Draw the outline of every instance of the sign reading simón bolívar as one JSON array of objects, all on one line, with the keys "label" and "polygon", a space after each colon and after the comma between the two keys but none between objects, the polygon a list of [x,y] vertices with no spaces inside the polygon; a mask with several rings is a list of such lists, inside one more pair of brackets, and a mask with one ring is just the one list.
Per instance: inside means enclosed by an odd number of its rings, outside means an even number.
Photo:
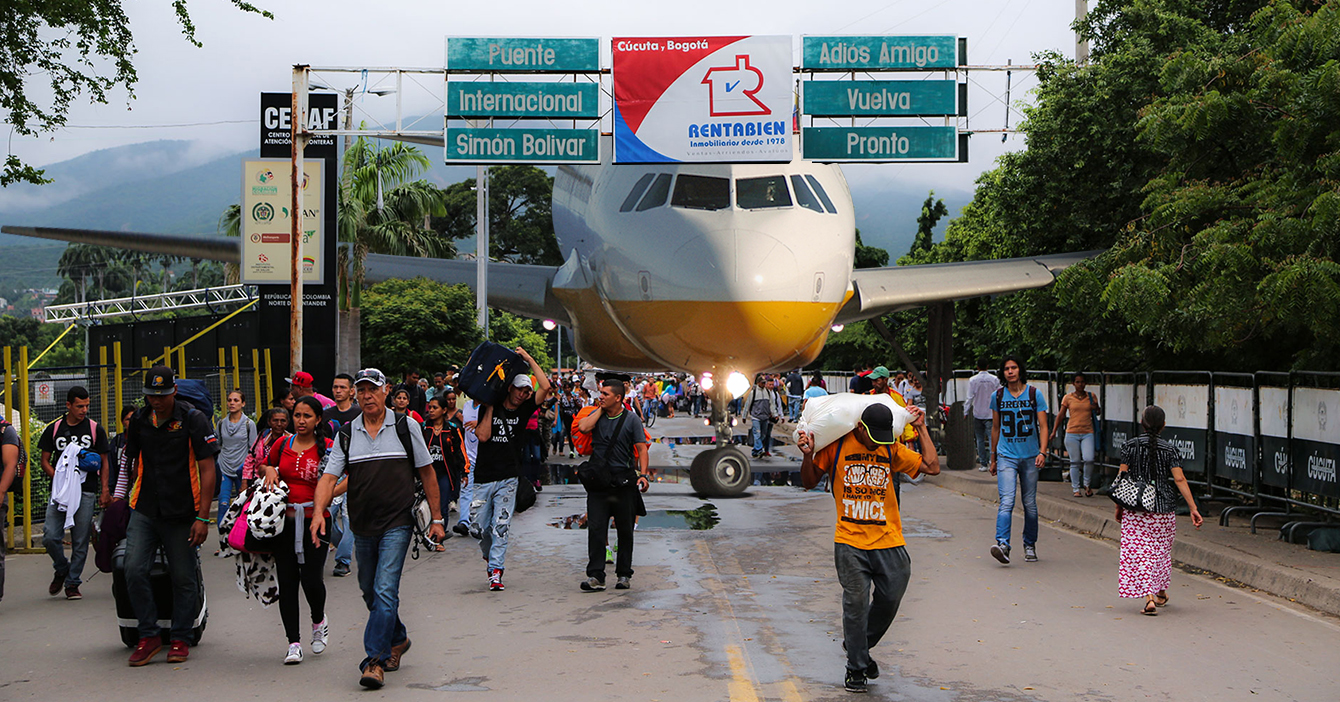
[{"label": "sign reading sim\u00f3n bol\u00edvar", "polygon": [[477,128],[447,128],[445,143],[445,160],[449,163],[472,163],[491,164],[547,162],[552,163],[599,163],[598,130],[593,129]]}]

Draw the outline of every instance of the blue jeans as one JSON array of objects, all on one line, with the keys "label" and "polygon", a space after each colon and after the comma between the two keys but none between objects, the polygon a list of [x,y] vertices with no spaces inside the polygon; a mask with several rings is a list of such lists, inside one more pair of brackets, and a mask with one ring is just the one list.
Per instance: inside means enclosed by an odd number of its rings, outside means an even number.
[{"label": "blue jeans", "polygon": [[471,533],[479,536],[482,555],[488,563],[488,571],[504,568],[511,518],[515,503],[518,478],[508,478],[474,486],[473,498],[470,504]]},{"label": "blue jeans", "polygon": [[241,488],[241,480],[240,475],[229,476],[227,473],[220,472],[219,479],[218,509],[217,514],[219,518],[225,515],[233,499],[235,499],[240,492]]},{"label": "blue jeans", "polygon": [[77,587],[82,583],[81,576],[86,562],[91,534],[94,508],[98,497],[96,492],[82,492],[80,504],[75,513],[74,522],[71,528],[71,555],[68,561],[64,553],[63,540],[66,513],[48,502],[44,527],[43,544],[52,561],[55,574],[64,578],[65,587]]},{"label": "blue jeans", "polygon": [[660,404],[658,399],[644,399],[642,406],[643,412],[641,418],[645,421],[646,416],[656,415]]},{"label": "blue jeans", "polygon": [[985,467],[989,465],[989,461],[990,439],[992,427],[992,418],[980,419],[973,417],[972,420],[976,445],[977,459],[980,466]]},{"label": "blue jeans", "polygon": [[459,523],[469,526],[472,501],[474,490],[474,470],[467,472],[457,500]]},{"label": "blue jeans", "polygon": [[336,554],[335,559],[337,564],[350,565],[355,545],[355,538],[350,530],[347,504],[347,500],[342,500],[337,504],[332,503],[329,509],[332,540],[336,545]]},{"label": "blue jeans", "polygon": [[769,452],[772,444],[771,439],[771,434],[773,423],[767,419],[751,418],[754,443],[753,454],[756,456],[764,452]]},{"label": "blue jeans", "polygon": [[412,533],[410,525],[390,529],[379,536],[355,536],[354,540],[359,564],[357,575],[359,586],[369,613],[364,635],[365,658],[359,669],[364,669],[372,660],[384,664],[391,654],[391,647],[408,639],[407,629],[398,615],[400,581]]},{"label": "blue jeans", "polygon": [[1035,544],[1038,537],[1038,525],[1037,490],[1039,471],[1034,462],[1036,457],[1014,458],[1001,456],[997,461],[997,476],[999,499],[999,506],[996,525],[996,541],[1008,545],[1010,541],[1012,512],[1015,505],[1016,487],[1021,489],[1024,511],[1023,543],[1027,546]]},{"label": "blue jeans", "polygon": [[790,420],[794,423],[799,420],[802,402],[802,395],[793,395],[787,394]]},{"label": "blue jeans", "polygon": [[1065,444],[1069,457],[1071,487],[1073,493],[1081,490],[1081,464],[1083,488],[1091,487],[1095,461],[1095,438],[1092,433],[1082,434],[1076,434],[1066,433],[1065,438]]},{"label": "blue jeans", "polygon": [[201,579],[197,549],[188,542],[193,520],[173,520],[153,519],[133,510],[126,531],[126,548],[124,566],[127,591],[138,622],[140,638],[156,638],[161,632],[150,574],[157,550],[161,547],[165,553],[172,589],[172,614],[170,640],[193,643],[194,620],[200,609]]}]

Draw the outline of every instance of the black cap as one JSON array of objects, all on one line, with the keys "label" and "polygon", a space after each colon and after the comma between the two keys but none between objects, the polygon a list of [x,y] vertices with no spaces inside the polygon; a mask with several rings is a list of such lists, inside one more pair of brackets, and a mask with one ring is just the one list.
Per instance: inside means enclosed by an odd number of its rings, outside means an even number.
[{"label": "black cap", "polygon": [[152,367],[146,374],[143,391],[144,395],[164,396],[173,394],[175,390],[175,377],[172,369],[166,366],[161,365]]},{"label": "black cap", "polygon": [[598,383],[603,383],[608,380],[611,380],[619,382],[631,382],[631,375],[624,373],[601,371],[595,374],[595,377]]},{"label": "black cap", "polygon": [[895,443],[897,438],[892,431],[893,415],[891,408],[881,402],[875,402],[868,406],[862,413],[860,422],[865,428],[871,439],[878,444],[886,445]]}]

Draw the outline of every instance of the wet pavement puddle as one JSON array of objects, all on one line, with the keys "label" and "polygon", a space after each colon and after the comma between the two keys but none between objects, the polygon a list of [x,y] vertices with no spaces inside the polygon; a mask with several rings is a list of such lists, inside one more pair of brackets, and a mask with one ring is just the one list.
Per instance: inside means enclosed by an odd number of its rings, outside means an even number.
[{"label": "wet pavement puddle", "polygon": [[[638,530],[657,529],[690,530],[710,530],[720,522],[716,507],[709,502],[690,510],[649,510],[647,514],[639,518],[637,524]],[[547,525],[554,528],[565,529],[586,529],[586,514],[574,514],[563,517],[551,518]]]}]

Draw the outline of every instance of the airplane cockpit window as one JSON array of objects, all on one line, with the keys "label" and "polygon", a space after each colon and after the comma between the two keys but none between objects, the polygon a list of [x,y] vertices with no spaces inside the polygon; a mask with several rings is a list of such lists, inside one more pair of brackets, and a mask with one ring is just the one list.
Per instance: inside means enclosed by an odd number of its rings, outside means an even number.
[{"label": "airplane cockpit window", "polygon": [[833,202],[815,176],[807,174],[805,177],[814,190],[816,194],[829,213],[837,214],[837,210]]},{"label": "airplane cockpit window", "polygon": [[792,203],[786,183],[785,177],[780,175],[754,178],[736,180],[736,205],[743,209],[755,209],[781,207],[789,207]]},{"label": "airplane cockpit window", "polygon": [[631,212],[638,201],[654,178],[655,174],[649,173],[643,175],[636,183],[619,208],[619,212]]},{"label": "airplane cockpit window", "polygon": [[730,179],[692,175],[679,175],[675,187],[671,202],[672,206],[697,209],[718,210],[730,207]]},{"label": "airplane cockpit window", "polygon": [[670,191],[671,175],[667,174],[659,174],[647,193],[637,207],[636,210],[640,212],[664,205]]},{"label": "airplane cockpit window", "polygon": [[795,191],[797,203],[802,207],[823,214],[824,210],[822,206],[805,183],[805,180],[799,175],[791,175],[790,177]]}]

